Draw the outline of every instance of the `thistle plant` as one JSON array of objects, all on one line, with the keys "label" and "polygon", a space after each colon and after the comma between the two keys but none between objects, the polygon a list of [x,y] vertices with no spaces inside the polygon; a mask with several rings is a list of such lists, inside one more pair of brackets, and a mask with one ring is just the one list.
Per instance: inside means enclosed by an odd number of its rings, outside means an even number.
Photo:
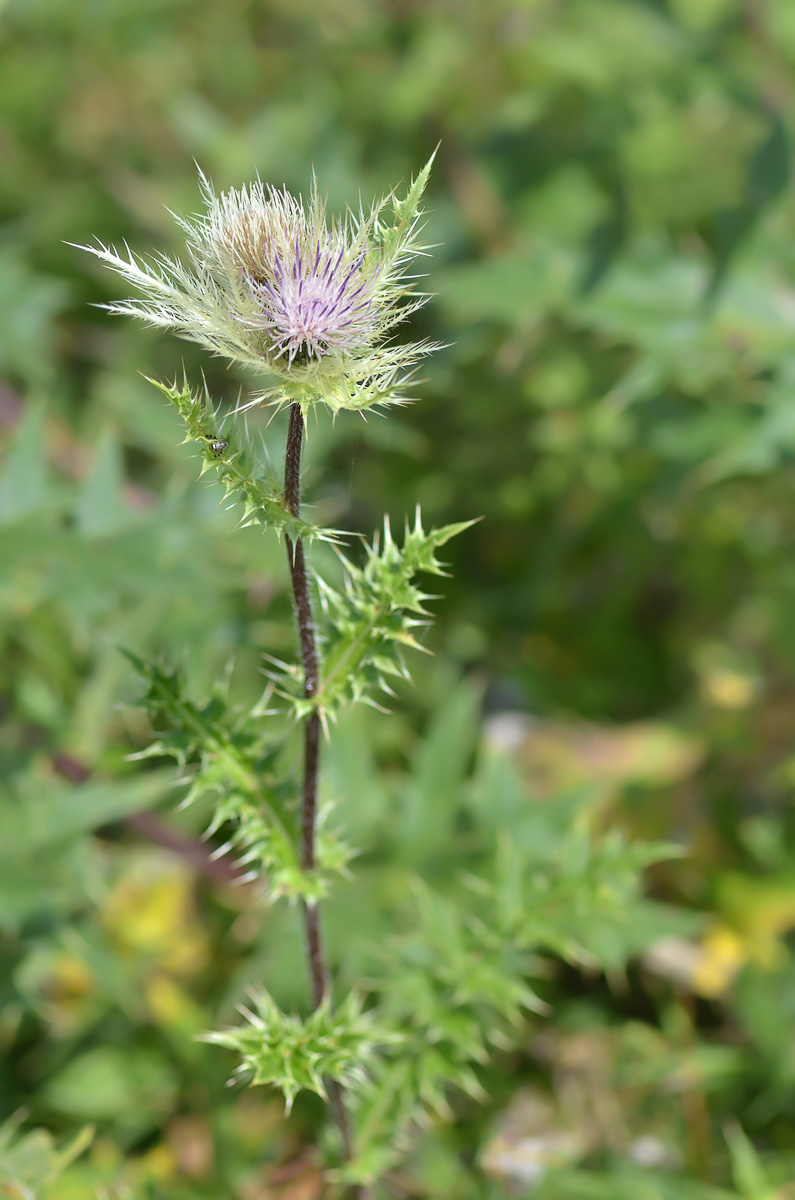
[{"label": "thistle plant", "polygon": [[[185,422],[185,440],[199,445],[204,471],[214,470],[228,497],[242,506],[242,524],[257,523],[285,538],[301,664],[279,664],[267,700],[243,716],[230,714],[221,688],[204,707],[185,699],[178,676],[135,659],[149,686],[146,704],[170,719],[172,731],[147,748],[143,755],[172,754],[191,780],[186,802],[209,793],[215,797],[210,833],[223,829],[251,876],[263,880],[271,896],[286,896],[303,907],[311,999],[307,1021],[281,1014],[266,991],[259,992],[241,1030],[209,1034],[207,1039],[238,1051],[238,1074],[281,1087],[289,1106],[300,1087],[329,1098],[341,1133],[344,1159],[351,1160],[354,1148],[343,1090],[363,1085],[374,1048],[394,1042],[395,1032],[366,1013],[358,996],[350,995],[335,1008],[319,908],[334,875],[346,871],[349,854],[339,838],[323,836],[318,787],[322,735],[343,708],[358,701],[375,702],[392,677],[408,675],[403,652],[418,647],[416,628],[427,623],[426,596],[415,581],[417,573],[443,573],[437,551],[467,523],[425,532],[419,511],[399,547],[386,520],[360,566],[338,549],[344,576],[342,588],[309,573],[306,548],[314,538],[340,542],[340,534],[318,528],[301,513],[301,460],[309,410],[323,404],[336,416],[343,410],[365,411],[403,402],[412,366],[434,347],[428,342],[393,342],[393,329],[427,299],[417,288],[416,259],[423,254],[421,202],[431,168],[430,161],[402,195],[392,192],[366,211],[331,220],[314,178],[307,202],[259,182],[219,195],[200,172],[205,212],[178,221],[186,237],[185,262],[160,254],[147,258],[100,244],[84,247],[134,287],[140,295],[106,306],[112,313],[133,315],[264,374],[264,388],[248,402],[290,409],[283,480],[275,480],[231,431],[221,433],[210,396],[189,386],[157,384]],[[275,694],[294,722],[304,727],[301,784],[280,776],[279,724],[268,707]]]},{"label": "thistle plant", "polygon": [[[670,920],[639,896],[643,865],[671,854],[669,846],[632,846],[616,833],[596,837],[589,826],[594,797],[590,790],[535,810],[510,763],[472,750],[478,700],[465,690],[438,717],[411,771],[393,795],[368,776],[366,829],[391,881],[387,897],[352,873],[352,852],[333,823],[319,774],[324,752],[333,773],[350,735],[334,724],[346,709],[363,702],[378,707],[396,678],[406,677],[419,632],[429,619],[423,576],[443,574],[442,547],[469,522],[426,530],[419,511],[396,539],[386,518],[379,534],[355,554],[343,533],[318,526],[301,505],[301,461],[310,409],[360,412],[404,402],[413,366],[433,345],[393,341],[395,327],[425,301],[415,263],[423,253],[421,204],[431,162],[403,192],[392,192],[368,210],[330,221],[315,181],[306,202],[258,182],[217,196],[203,174],[204,214],[178,220],[186,236],[185,262],[159,254],[149,259],[98,244],[86,248],[137,290],[139,296],[106,306],[171,330],[263,375],[263,389],[222,420],[205,387],[158,383],[208,473],[244,524],[260,525],[285,543],[299,649],[295,663],[270,660],[268,688],[249,710],[231,707],[225,677],[204,702],[187,695],[179,672],[130,655],[148,686],[143,702],[163,732],[138,756],[172,755],[187,786],[185,804],[209,800],[216,853],[231,852],[272,901],[281,898],[302,912],[309,985],[305,1015],[283,1012],[262,980],[234,1028],[206,1033],[205,1040],[235,1053],[234,1079],[281,1089],[288,1113],[301,1090],[323,1097],[332,1114],[333,1185],[367,1196],[431,1121],[451,1119],[454,1095],[483,1101],[482,1076],[494,1054],[520,1047],[527,1014],[546,1008],[528,983],[542,952],[614,970],[645,940],[649,929],[671,931]],[[321,917],[322,905],[352,883],[363,888],[367,910],[394,931],[380,946],[355,950],[368,991],[333,988]],[[235,415],[255,403],[289,410],[284,472],[280,479],[253,453]],[[329,542],[340,560],[334,580],[309,569],[309,555],[315,542]],[[353,790],[368,748],[357,743],[341,788]],[[434,878],[453,880],[446,893],[423,878],[429,852],[435,856]],[[464,871],[452,833],[467,829]],[[299,762],[290,760],[297,728],[304,748]],[[402,835],[393,829],[395,812],[405,815]]]}]

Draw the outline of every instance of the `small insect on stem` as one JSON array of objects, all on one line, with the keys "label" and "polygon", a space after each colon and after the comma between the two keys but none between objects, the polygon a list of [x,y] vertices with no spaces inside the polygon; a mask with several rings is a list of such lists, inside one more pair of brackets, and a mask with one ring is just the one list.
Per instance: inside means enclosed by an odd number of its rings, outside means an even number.
[{"label": "small insect on stem", "polygon": [[220,458],[228,448],[229,442],[214,435],[209,435],[199,426],[202,435],[206,441],[210,450],[215,457]]}]

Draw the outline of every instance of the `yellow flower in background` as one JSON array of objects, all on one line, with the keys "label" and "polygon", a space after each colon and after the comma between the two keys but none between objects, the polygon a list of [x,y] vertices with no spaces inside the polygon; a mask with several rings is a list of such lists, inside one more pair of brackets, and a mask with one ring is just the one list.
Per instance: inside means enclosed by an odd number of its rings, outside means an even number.
[{"label": "yellow flower in background", "polygon": [[147,1151],[140,1161],[140,1177],[142,1181],[161,1181],[170,1179],[177,1173],[178,1164],[174,1150],[166,1144],[162,1143]]},{"label": "yellow flower in background", "polygon": [[747,946],[749,960],[765,968],[773,968],[779,965],[788,953],[783,939],[795,926],[795,875],[783,871],[777,874],[759,877],[729,871],[719,879],[716,889],[718,905],[728,924],[737,930]]},{"label": "yellow flower in background", "polygon": [[48,1024],[55,1037],[73,1036],[80,1028],[92,1022],[96,1015],[94,1007],[98,992],[97,981],[93,968],[81,957],[79,942],[75,939],[76,951],[45,943],[34,946],[15,973],[15,986]]},{"label": "yellow flower in background", "polygon": [[734,930],[723,924],[714,924],[699,941],[675,936],[661,938],[642,954],[645,966],[655,974],[682,990],[695,993],[709,999],[716,999],[724,995],[731,986],[738,972],[749,958],[747,942]]},{"label": "yellow flower in background", "polygon": [[761,682],[755,662],[746,658],[733,645],[715,640],[708,640],[696,645],[692,652],[692,663],[698,683],[698,690],[704,702],[710,706],[728,711],[738,711],[748,708],[758,699]]},{"label": "yellow flower in background", "polygon": [[748,959],[748,948],[744,939],[735,931],[725,925],[719,924],[710,929],[705,935],[700,946],[700,954],[694,965],[693,974],[693,988],[698,994],[707,998],[716,998],[724,994],[733,982],[736,975]]},{"label": "yellow flower in background", "polygon": [[135,861],[132,866],[119,880],[111,892],[103,909],[102,920],[112,938],[123,953],[144,955],[153,959],[172,975],[191,975],[202,969],[208,961],[210,950],[207,938],[196,917],[193,892],[194,880],[192,872],[171,855],[152,855],[149,850],[145,856]]},{"label": "yellow flower in background", "polygon": [[740,970],[747,965],[763,971],[776,969],[788,954],[782,936],[795,926],[795,887],[737,876],[728,877],[722,884],[724,920],[716,919],[699,941],[674,936],[661,939],[644,952],[643,961],[647,968],[678,987],[710,999],[722,998],[728,992]]},{"label": "yellow flower in background", "polygon": [[717,707],[729,710],[740,710],[748,707],[756,697],[757,689],[755,681],[749,676],[727,668],[716,668],[703,675],[700,681],[700,690],[703,698],[709,703]]}]

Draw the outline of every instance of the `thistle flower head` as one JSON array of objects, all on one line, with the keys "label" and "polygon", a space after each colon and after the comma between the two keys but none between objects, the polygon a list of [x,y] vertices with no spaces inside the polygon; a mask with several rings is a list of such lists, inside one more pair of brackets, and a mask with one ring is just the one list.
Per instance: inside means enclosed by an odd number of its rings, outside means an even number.
[{"label": "thistle flower head", "polygon": [[323,400],[334,412],[399,402],[409,367],[433,348],[429,343],[395,344],[389,336],[393,328],[426,300],[415,288],[410,266],[425,249],[421,244],[421,198],[430,172],[431,160],[401,198],[392,192],[369,210],[330,221],[314,179],[308,202],[259,182],[217,195],[204,175],[199,174],[206,211],[191,218],[176,217],[186,236],[185,262],[161,254],[145,260],[128,249],[125,256],[101,244],[85,247],[136,288],[142,296],[106,306],[111,311],[139,316],[151,324],[171,329],[221,355],[264,372],[276,379],[255,402],[299,403],[304,410]]}]

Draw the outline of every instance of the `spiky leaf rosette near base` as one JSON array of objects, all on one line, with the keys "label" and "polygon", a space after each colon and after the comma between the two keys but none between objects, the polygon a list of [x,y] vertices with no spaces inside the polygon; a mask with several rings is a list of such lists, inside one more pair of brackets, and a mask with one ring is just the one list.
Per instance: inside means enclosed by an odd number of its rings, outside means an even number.
[{"label": "spiky leaf rosette near base", "polygon": [[253,1009],[241,1008],[246,1024],[234,1029],[205,1034],[202,1040],[234,1050],[241,1060],[233,1075],[254,1084],[274,1085],[284,1094],[288,1114],[298,1091],[307,1090],[327,1099],[326,1081],[334,1081],[346,1089],[365,1087],[379,1047],[398,1039],[390,1028],[380,1028],[371,1016],[363,1011],[361,999],[353,993],[333,1009],[327,997],[306,1019],[283,1013],[265,990],[258,990],[252,994]]},{"label": "spiky leaf rosette near base", "polygon": [[79,247],[92,253],[139,291],[142,296],[105,306],[112,312],[137,316],[156,326],[171,329],[223,356],[276,377],[276,383],[253,402],[298,403],[304,411],[321,400],[336,413],[342,409],[362,410],[406,399],[403,392],[411,365],[434,348],[430,343],[396,344],[390,339],[395,326],[425,302],[410,268],[423,253],[421,200],[430,172],[432,158],[400,198],[394,191],[365,211],[329,220],[315,178],[307,201],[259,182],[217,195],[207,177],[199,175],[206,212],[189,218],[176,217],[186,236],[186,262],[159,253],[150,259],[102,245]]},{"label": "spiky leaf rosette near base", "polygon": [[413,528],[407,525],[402,547],[392,537],[388,518],[384,522],[383,534],[366,547],[366,561],[360,568],[338,551],[344,570],[343,586],[336,589],[321,578],[316,579],[323,614],[322,633],[324,648],[322,677],[315,695],[310,700],[302,695],[300,675],[285,668],[279,679],[281,690],[300,719],[317,706],[324,719],[334,719],[343,706],[362,700],[374,704],[374,692],[390,693],[389,680],[398,677],[409,678],[404,658],[405,649],[423,649],[414,633],[429,624],[429,615],[424,605],[433,595],[422,590],[414,580],[417,573],[446,574],[435,553],[441,546],[474,523],[468,520],[425,532],[418,508]]}]

